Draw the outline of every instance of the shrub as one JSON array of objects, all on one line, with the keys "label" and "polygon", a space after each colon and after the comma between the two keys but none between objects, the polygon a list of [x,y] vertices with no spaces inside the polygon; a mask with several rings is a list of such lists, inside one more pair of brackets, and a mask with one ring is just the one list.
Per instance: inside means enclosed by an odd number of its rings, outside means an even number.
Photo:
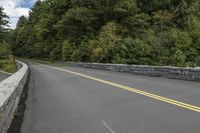
[{"label": "shrub", "polygon": [[3,60],[0,60],[0,70],[5,71],[10,73],[14,73],[17,69],[17,66],[14,58],[12,56],[12,58],[8,60],[9,59],[5,60],[7,59]]},{"label": "shrub", "polygon": [[16,71],[17,69],[16,63],[15,60],[11,55],[10,48],[8,44],[4,42],[2,43],[0,43],[0,70],[1,70],[12,73]]}]

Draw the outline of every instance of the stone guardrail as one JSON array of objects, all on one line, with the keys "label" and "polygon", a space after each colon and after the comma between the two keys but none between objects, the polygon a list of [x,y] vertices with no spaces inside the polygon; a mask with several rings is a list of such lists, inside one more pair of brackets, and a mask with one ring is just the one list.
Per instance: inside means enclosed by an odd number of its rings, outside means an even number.
[{"label": "stone guardrail", "polygon": [[179,67],[161,66],[151,66],[137,65],[133,65],[115,64],[110,64],[92,63],[81,63],[71,62],[67,62],[65,63],[71,66],[88,68],[92,69],[105,70],[112,71],[129,73],[141,75],[156,76],[178,79],[196,81],[200,81],[200,68],[193,68],[187,67],[189,68]]},{"label": "stone guardrail", "polygon": [[22,93],[26,82],[28,74],[28,67],[27,65],[23,63],[18,61],[18,63],[22,64],[22,66],[17,72],[13,74],[9,77],[1,82],[0,83],[0,133],[6,133],[11,123],[13,118],[20,99]]}]

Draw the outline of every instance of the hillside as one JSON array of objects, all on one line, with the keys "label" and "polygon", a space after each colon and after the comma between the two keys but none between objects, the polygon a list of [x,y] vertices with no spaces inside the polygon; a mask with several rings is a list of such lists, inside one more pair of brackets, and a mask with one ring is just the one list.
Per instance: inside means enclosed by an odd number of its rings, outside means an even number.
[{"label": "hillside", "polygon": [[47,0],[43,2],[39,1],[33,6],[28,18],[23,16],[20,18],[16,29],[11,33],[10,40],[14,54],[17,56],[32,58],[45,58],[53,60],[75,61],[90,62],[137,64],[156,65],[189,66],[196,66],[200,65],[200,1],[198,0],[115,0]]}]

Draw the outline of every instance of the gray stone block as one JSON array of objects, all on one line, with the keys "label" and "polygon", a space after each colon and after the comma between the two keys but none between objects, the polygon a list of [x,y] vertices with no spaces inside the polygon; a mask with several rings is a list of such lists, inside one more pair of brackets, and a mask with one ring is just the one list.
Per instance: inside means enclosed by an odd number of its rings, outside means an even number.
[{"label": "gray stone block", "polygon": [[200,68],[186,68],[180,67],[162,66],[153,66],[137,65],[133,65],[115,64],[111,64],[93,63],[84,63],[70,62],[66,62],[66,64],[77,67],[81,67],[93,69],[104,70],[120,72],[123,72],[136,74],[154,76],[160,76],[164,77],[180,79],[187,80],[196,81],[200,81]]},{"label": "gray stone block", "polygon": [[27,79],[28,73],[28,67],[27,65],[23,63],[18,61],[22,66],[17,72],[13,74],[9,77],[0,83],[0,133],[6,133],[10,125],[17,107],[25,85]]}]

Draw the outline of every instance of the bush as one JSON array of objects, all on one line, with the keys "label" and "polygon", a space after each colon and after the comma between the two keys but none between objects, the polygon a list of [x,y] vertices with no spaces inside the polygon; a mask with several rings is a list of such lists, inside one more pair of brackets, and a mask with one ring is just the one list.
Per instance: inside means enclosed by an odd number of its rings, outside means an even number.
[{"label": "bush", "polygon": [[71,57],[73,53],[73,48],[71,43],[67,40],[66,39],[63,43],[62,52],[62,57],[64,61],[71,61]]},{"label": "bush", "polygon": [[170,53],[169,60],[170,60],[169,65],[176,66],[187,66],[192,64],[195,63],[195,58],[198,54],[196,50],[192,47],[192,39],[190,35],[188,33],[178,29],[174,28],[175,29],[170,30],[168,34],[167,41],[166,40],[165,45],[166,49],[170,49]]},{"label": "bush", "polygon": [[11,53],[10,54],[10,49],[8,44],[4,42],[2,43],[0,43],[0,59],[4,59],[8,58]]},{"label": "bush", "polygon": [[11,73],[12,73],[16,72],[17,68],[17,66],[14,58],[10,59],[5,60],[7,59],[4,60],[0,60],[0,70],[5,71]]},{"label": "bush", "polygon": [[0,43],[0,70],[1,70],[12,73],[16,71],[17,69],[16,63],[15,60],[11,55],[10,48],[8,44],[4,42],[2,43]]},{"label": "bush", "polygon": [[113,46],[114,48],[117,43],[117,42],[121,40],[120,30],[121,31],[123,31],[121,26],[113,22],[110,22],[103,26],[99,34],[96,39],[91,40],[89,41],[89,45],[92,46],[92,50],[91,61],[93,62],[97,62],[108,63],[112,62],[113,54],[112,52]]},{"label": "bush", "polygon": [[134,39],[130,37],[128,37],[118,42],[115,46],[113,50],[114,57],[113,62],[114,63],[132,64],[150,64],[149,53],[150,55],[151,47],[147,43],[142,40],[138,39]]}]

